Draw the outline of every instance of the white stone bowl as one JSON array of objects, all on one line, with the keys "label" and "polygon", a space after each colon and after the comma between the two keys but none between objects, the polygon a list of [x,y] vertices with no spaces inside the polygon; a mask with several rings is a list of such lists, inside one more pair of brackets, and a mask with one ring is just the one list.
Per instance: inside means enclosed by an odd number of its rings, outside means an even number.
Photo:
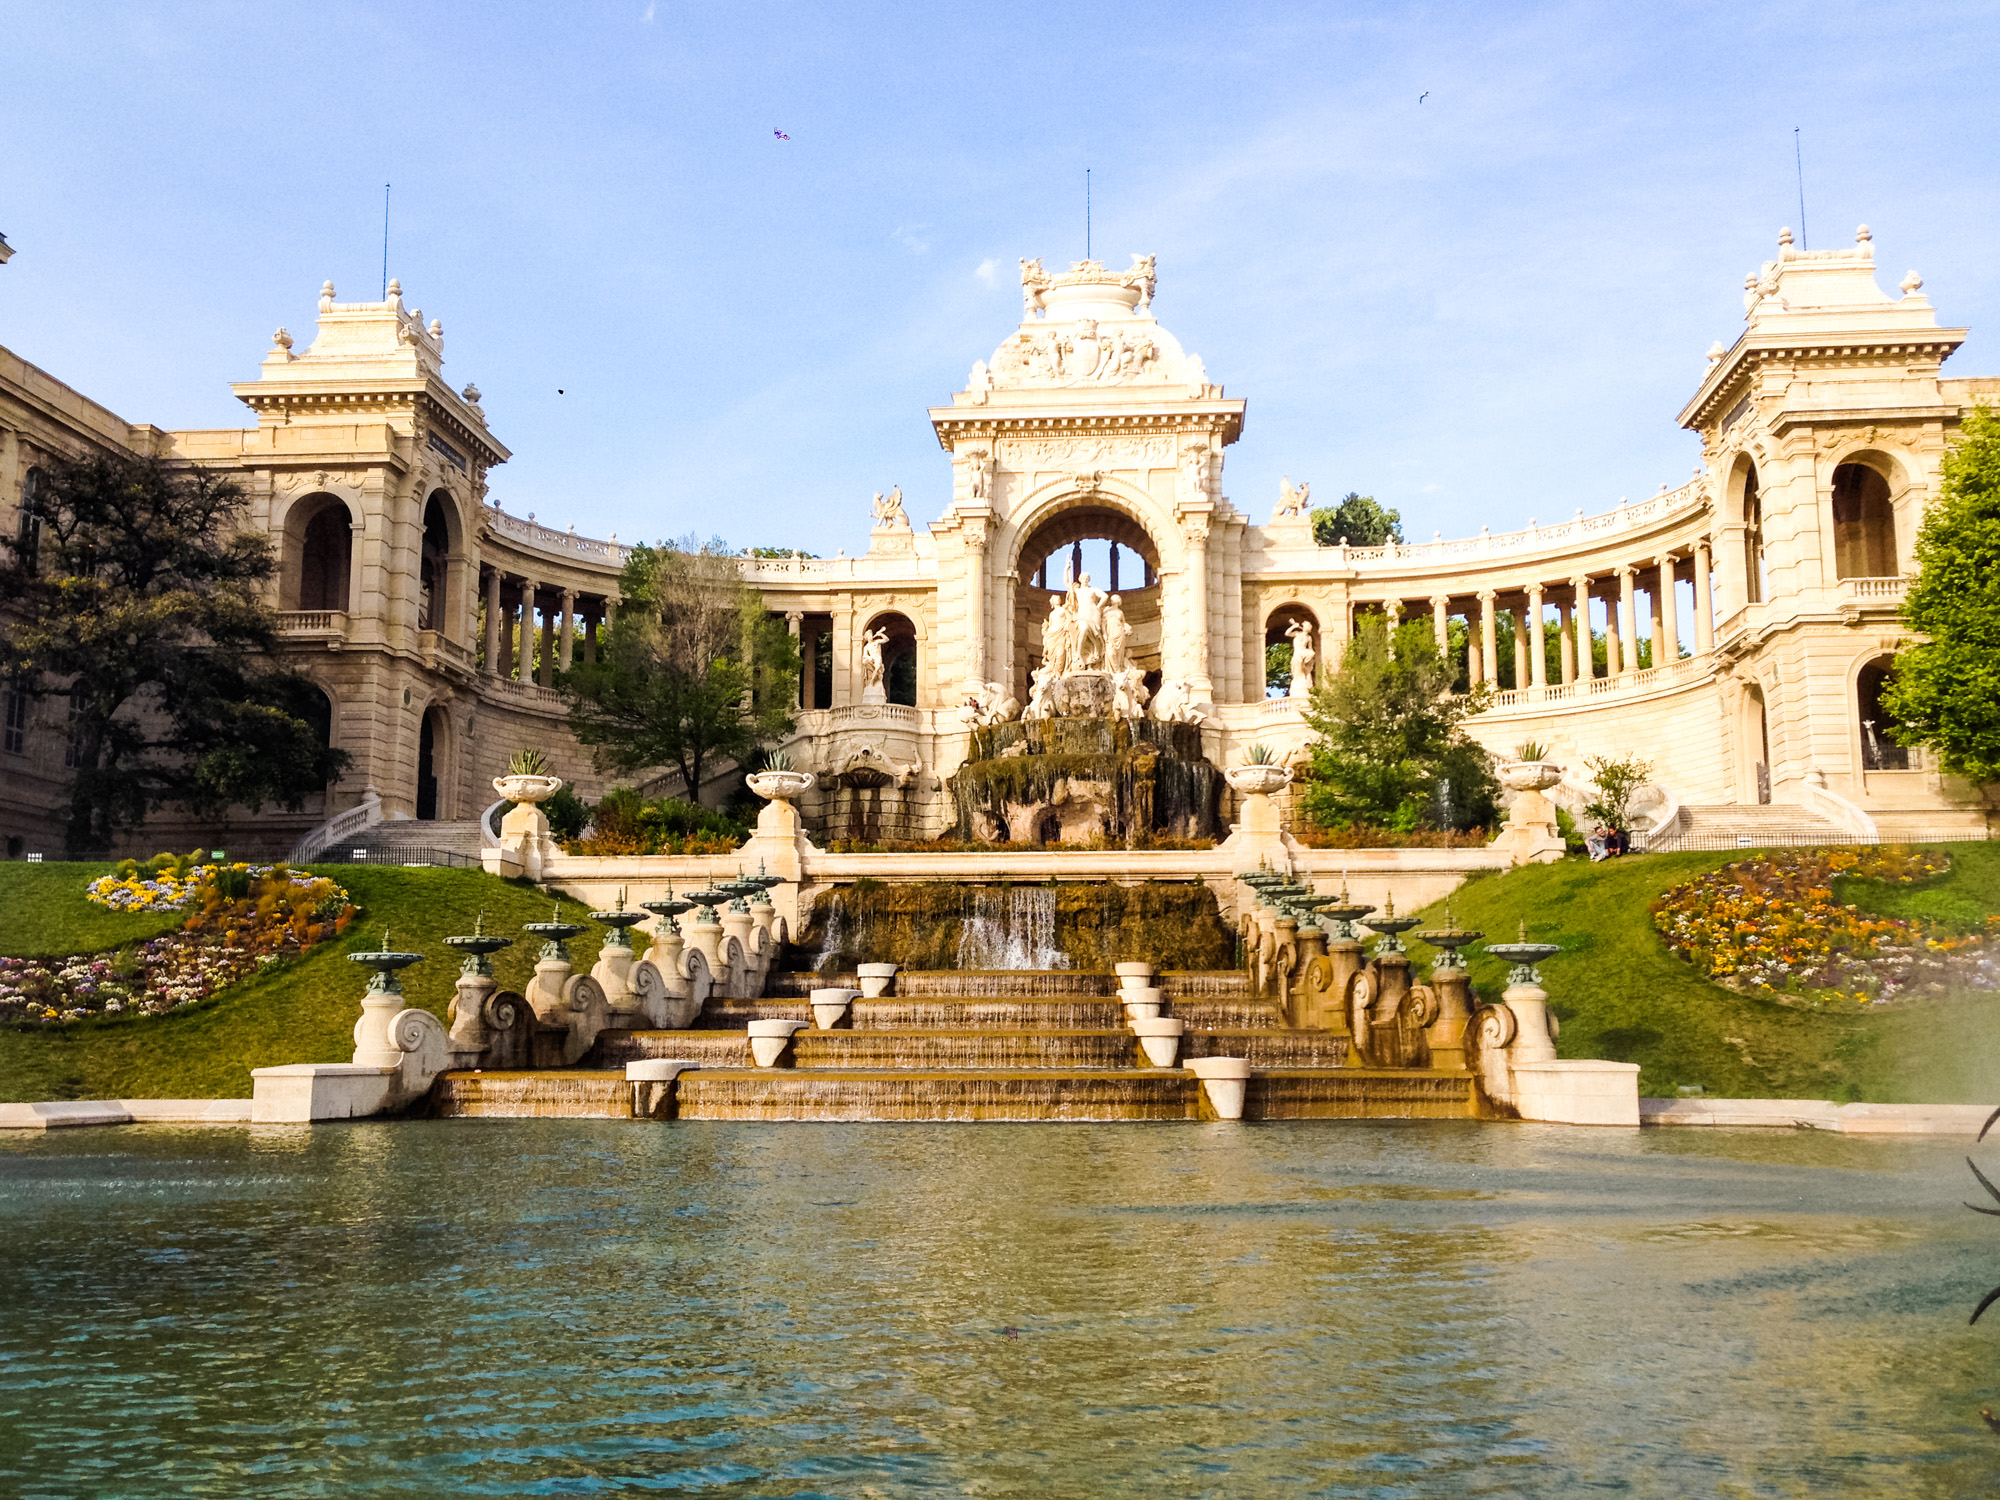
[{"label": "white stone bowl", "polygon": [[1240,1120],[1243,1113],[1248,1080],[1252,1069],[1247,1059],[1223,1057],[1189,1058],[1184,1066],[1198,1077],[1211,1105],[1221,1120]]},{"label": "white stone bowl", "polygon": [[1186,1024],[1183,1019],[1170,1017],[1152,1017],[1148,1018],[1133,1018],[1131,1024],[1150,1065],[1156,1068],[1173,1068]]},{"label": "white stone bowl", "polygon": [[864,992],[853,988],[829,987],[811,990],[810,999],[814,1025],[820,1030],[833,1030],[846,1016],[853,1000]]},{"label": "white stone bowl", "polygon": [[748,1033],[754,1062],[758,1067],[769,1068],[775,1066],[789,1045],[795,1032],[811,1024],[807,1021],[786,1019],[782,1020],[755,1020],[748,1023]]},{"label": "white stone bowl", "polygon": [[1153,966],[1148,962],[1118,962],[1114,966],[1114,972],[1118,977],[1121,985],[1129,984],[1135,979],[1142,984],[1148,982],[1154,972]]},{"label": "white stone bowl", "polygon": [[672,1082],[684,1071],[700,1068],[700,1062],[678,1059],[643,1059],[627,1062],[625,1069],[627,1082]]},{"label": "white stone bowl", "polygon": [[876,999],[887,994],[899,966],[893,963],[870,963],[856,966],[861,998]]},{"label": "white stone bowl", "polygon": [[1263,763],[1236,767],[1225,770],[1223,779],[1240,795],[1272,794],[1280,790],[1292,781],[1292,771],[1285,764]]},{"label": "white stone bowl", "polygon": [[553,796],[565,784],[562,778],[544,775],[520,775],[511,774],[494,778],[492,786],[503,798],[516,803],[537,804]]},{"label": "white stone bowl", "polygon": [[790,799],[801,795],[815,783],[814,774],[790,770],[766,770],[746,776],[746,783],[754,793],[766,799]]}]

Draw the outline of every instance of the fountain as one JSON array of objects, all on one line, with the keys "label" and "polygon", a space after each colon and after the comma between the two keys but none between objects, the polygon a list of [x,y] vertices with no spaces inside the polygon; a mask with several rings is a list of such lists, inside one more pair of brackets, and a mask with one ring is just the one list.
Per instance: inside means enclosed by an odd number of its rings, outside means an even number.
[{"label": "fountain", "polygon": [[490,955],[512,945],[514,939],[483,933],[483,910],[477,915],[474,934],[445,937],[445,944],[466,954],[449,1009],[451,1047],[456,1061],[465,1066],[475,1066],[492,1042],[494,1031],[510,1031],[515,1019],[513,1003],[507,1002],[503,1011],[495,1009],[496,984],[492,976]]}]

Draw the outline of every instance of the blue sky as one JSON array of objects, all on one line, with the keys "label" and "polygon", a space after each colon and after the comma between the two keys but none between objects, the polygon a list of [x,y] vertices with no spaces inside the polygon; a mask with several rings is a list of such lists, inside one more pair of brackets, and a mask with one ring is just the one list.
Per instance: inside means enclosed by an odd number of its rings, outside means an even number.
[{"label": "blue sky", "polygon": [[1737,336],[1742,279],[1798,220],[1791,131],[1803,128],[1809,242],[1842,245],[1867,221],[1886,288],[1915,267],[1945,321],[1975,329],[1948,373],[1996,373],[1985,325],[2000,320],[2000,116],[1992,9],[1976,5],[889,6],[617,4],[84,6],[0,1],[0,226],[19,252],[0,272],[0,341],[131,419],[171,427],[243,425],[227,383],[253,377],[277,324],[309,337],[319,282],[331,276],[343,301],[380,292],[382,183],[395,183],[389,272],[446,332],[447,378],[479,383],[494,430],[517,454],[492,480],[508,510],[627,539],[717,532],[743,546],[864,547],[870,492],[900,482],[920,524],[945,505],[950,476],[925,419],[1018,320],[1017,258],[1082,255],[1084,169],[1091,168],[1098,258],[1158,255],[1157,315],[1250,410],[1224,490],[1261,522],[1285,472],[1327,498],[1357,488],[1401,509],[1412,537],[1508,528],[1639,497],[1692,472],[1697,445],[1673,424],[1713,341]]}]

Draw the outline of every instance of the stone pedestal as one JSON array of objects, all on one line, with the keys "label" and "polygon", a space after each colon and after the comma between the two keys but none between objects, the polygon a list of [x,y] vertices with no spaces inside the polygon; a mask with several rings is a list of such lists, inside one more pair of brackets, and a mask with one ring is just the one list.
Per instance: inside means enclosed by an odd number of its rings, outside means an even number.
[{"label": "stone pedestal", "polygon": [[1567,850],[1559,831],[1554,806],[1544,794],[1545,789],[1558,783],[1562,767],[1542,762],[1523,762],[1501,767],[1499,777],[1504,787],[1514,794],[1507,820],[1493,846],[1507,850],[1513,865],[1560,860]]},{"label": "stone pedestal", "polygon": [[1503,993],[1502,1002],[1513,1013],[1515,1020],[1515,1035],[1508,1048],[1509,1064],[1516,1068],[1525,1063],[1554,1062],[1557,1056],[1547,1011],[1547,994],[1539,985],[1518,983],[1509,986]]},{"label": "stone pedestal", "polygon": [[1468,1067],[1466,1033],[1471,1014],[1469,976],[1465,969],[1457,967],[1440,967],[1433,970],[1432,986],[1438,998],[1438,1017],[1426,1031],[1433,1068],[1461,1071]]},{"label": "stone pedestal", "polygon": [[449,1045],[459,1066],[478,1066],[477,1058],[484,1054],[491,1041],[486,1018],[486,1004],[496,989],[496,982],[490,975],[472,972],[460,974],[450,1006]]}]

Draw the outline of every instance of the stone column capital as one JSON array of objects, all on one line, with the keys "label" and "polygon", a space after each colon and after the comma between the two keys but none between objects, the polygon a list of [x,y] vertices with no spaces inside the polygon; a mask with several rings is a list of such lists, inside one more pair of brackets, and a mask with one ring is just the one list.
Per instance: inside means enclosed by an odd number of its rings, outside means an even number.
[{"label": "stone column capital", "polygon": [[1483,606],[1490,609],[1498,598],[1497,590],[1487,589],[1479,592],[1478,598]]},{"label": "stone column capital", "polygon": [[1538,581],[1527,585],[1525,591],[1531,604],[1539,604],[1544,594],[1544,585]]},{"label": "stone column capital", "polygon": [[1636,567],[1629,565],[1620,565],[1615,569],[1615,573],[1622,585],[1629,585],[1636,575]]}]

